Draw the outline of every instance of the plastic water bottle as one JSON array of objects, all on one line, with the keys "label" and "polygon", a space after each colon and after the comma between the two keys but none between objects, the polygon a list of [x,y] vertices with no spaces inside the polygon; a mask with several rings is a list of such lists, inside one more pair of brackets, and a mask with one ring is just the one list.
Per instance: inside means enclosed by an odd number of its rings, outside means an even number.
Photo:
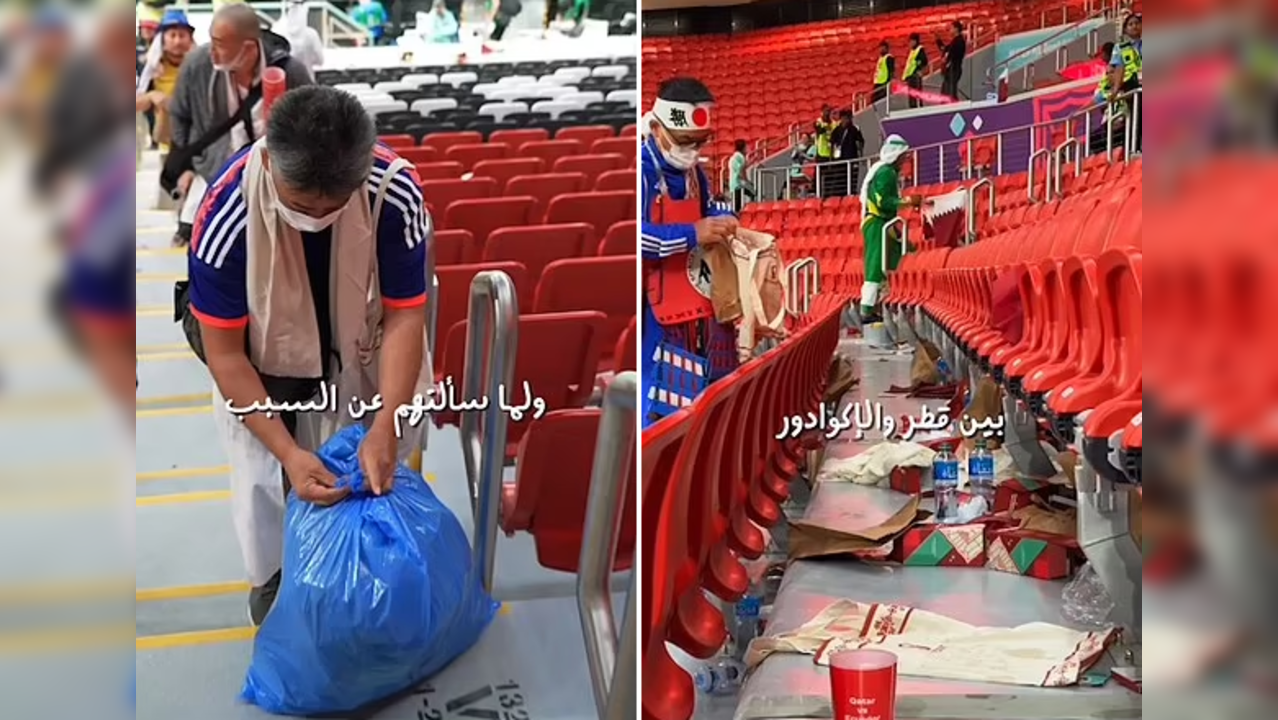
[{"label": "plastic water bottle", "polygon": [[940,358],[937,362],[937,370],[942,383],[948,383],[952,381],[953,377],[953,373],[946,358]]},{"label": "plastic water bottle", "polygon": [[698,666],[693,674],[694,683],[698,691],[704,695],[723,696],[734,695],[740,688],[744,674],[744,665],[739,661],[725,656],[721,656],[705,662]]},{"label": "plastic water bottle", "polygon": [[750,642],[758,636],[760,632],[762,605],[762,587],[756,584],[752,584],[746,596],[736,603],[735,610],[735,620],[733,636],[733,657],[738,660],[743,659],[747,651]]},{"label": "plastic water bottle", "polygon": [[987,446],[986,442],[983,438],[976,440],[975,446],[968,459],[968,476],[971,494],[985,499],[987,512],[993,511],[996,492],[994,458]]},{"label": "plastic water bottle", "polygon": [[959,462],[952,445],[946,442],[934,457],[932,469],[934,494],[936,502],[936,520],[940,523],[949,523],[957,520],[959,504]]}]

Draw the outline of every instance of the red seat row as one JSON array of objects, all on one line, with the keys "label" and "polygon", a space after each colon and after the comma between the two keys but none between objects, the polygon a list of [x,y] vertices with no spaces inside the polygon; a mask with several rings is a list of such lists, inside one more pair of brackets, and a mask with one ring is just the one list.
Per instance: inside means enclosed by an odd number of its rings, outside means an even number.
[{"label": "red seat row", "polygon": [[823,398],[829,364],[839,338],[841,310],[849,298],[835,295],[819,295],[793,335],[778,347],[710,386],[694,405],[649,427],[643,434],[641,484],[643,574],[642,713],[643,720],[689,720],[694,712],[695,692],[692,680],[670,655],[669,643],[699,658],[709,658],[721,648],[728,634],[724,616],[707,597],[707,592],[730,604],[744,596],[749,581],[740,560],[758,558],[765,550],[764,528],[775,526],[782,518],[780,503],[786,499],[808,439],[775,439],[786,418],[815,410]]},{"label": "red seat row", "polygon": [[[449,185],[435,185],[453,181],[426,181],[423,188],[437,230],[466,230],[470,235],[472,244],[461,261],[480,261],[490,236],[500,229],[536,225],[582,224],[590,228],[593,237],[587,242],[596,243],[606,236],[613,225],[635,219],[635,192],[631,190],[600,192],[555,192],[561,188],[541,186],[528,188],[533,194],[508,195],[501,197],[473,196],[465,197],[449,196],[445,194],[470,189]],[[445,196],[447,205],[437,205],[428,198]],[[463,186],[470,186],[475,181],[459,182]],[[491,188],[491,181],[477,186]]]},{"label": "red seat row", "polygon": [[[399,151],[426,148],[435,151],[439,155],[431,159],[438,159],[454,146],[485,144],[484,135],[477,131],[452,131],[426,134],[419,144],[415,136],[404,134],[379,136],[379,141]],[[632,145],[637,133],[637,125],[628,125],[618,134],[611,125],[583,125],[560,128],[553,136],[554,141],[572,141],[589,149],[594,142],[608,139],[629,138]],[[502,144],[518,148],[528,143],[549,141],[553,138],[545,128],[498,129],[488,136],[487,144]]]}]

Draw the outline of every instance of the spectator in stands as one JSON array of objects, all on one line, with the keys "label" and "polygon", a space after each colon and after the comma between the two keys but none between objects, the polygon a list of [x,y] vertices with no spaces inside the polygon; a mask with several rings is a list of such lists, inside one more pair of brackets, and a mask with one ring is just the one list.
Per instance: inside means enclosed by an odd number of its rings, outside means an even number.
[{"label": "spectator in stands", "polygon": [[873,81],[873,89],[872,102],[876,103],[888,97],[891,82],[895,77],[895,59],[892,55],[889,43],[885,40],[880,45],[880,52]]},{"label": "spectator in stands", "polygon": [[494,41],[501,41],[509,25],[522,11],[522,3],[518,0],[498,0],[494,16],[494,27],[490,39]]},{"label": "spectator in stands", "polygon": [[790,157],[791,161],[788,180],[790,191],[787,199],[792,199],[796,197],[805,197],[811,189],[811,181],[806,172],[805,167],[814,161],[816,149],[810,133],[805,133],[800,136],[796,145],[792,148]]},{"label": "spectator in stands", "polygon": [[[909,38],[911,46],[903,76],[903,80],[910,89],[917,92],[922,92],[924,78],[928,70],[928,57],[921,43],[921,36],[917,33],[912,33]],[[922,107],[922,101],[911,94],[909,98],[909,107],[913,108]]]},{"label": "spectator in stands", "polygon": [[435,0],[431,13],[418,13],[418,32],[422,34],[427,42],[444,44],[460,42],[458,21],[448,9],[443,0]]},{"label": "spectator in stands", "polygon": [[942,93],[956,101],[960,99],[959,86],[962,77],[964,64],[967,52],[967,45],[962,22],[955,20],[951,26],[952,34],[948,44],[938,37],[937,45],[941,52],[944,64],[942,72],[943,78]]},{"label": "spectator in stands", "polygon": [[860,194],[862,213],[861,227],[864,246],[865,278],[861,293],[861,314],[863,323],[881,322],[882,318],[878,311],[880,292],[887,278],[884,269],[884,252],[888,271],[894,270],[901,260],[900,229],[897,225],[888,231],[885,239],[884,231],[890,221],[896,218],[901,207],[920,207],[922,200],[916,196],[905,198],[900,197],[900,164],[909,150],[909,145],[901,136],[893,134],[885,140],[878,161],[871,165]]},{"label": "spectator in stands", "polygon": [[[710,183],[699,164],[701,150],[711,141],[714,97],[701,81],[680,76],[661,83],[652,110],[641,120],[646,137],[641,148],[641,246],[646,281],[643,297],[642,355],[644,424],[676,411],[703,391],[704,385],[731,372],[738,365],[734,327],[716,322],[710,299],[710,271],[702,249],[729,241],[736,233],[737,221],[729,209],[711,201]],[[701,372],[686,372],[687,364],[695,365]]]},{"label": "spectator in stands", "polygon": [[324,63],[324,43],[318,32],[309,25],[309,9],[306,4],[306,0],[285,0],[284,11],[279,22],[278,20],[271,30],[289,41],[292,55],[312,73]]},{"label": "spectator in stands", "polygon": [[747,158],[747,142],[743,139],[737,139],[734,144],[734,152],[729,161],[729,193],[735,211],[739,212],[748,199],[752,201],[756,199],[756,192],[746,176]]},{"label": "spectator in stands", "polygon": [[845,196],[859,186],[859,166],[857,161],[862,157],[865,142],[865,138],[855,123],[852,111],[844,108],[840,113],[840,120],[832,135],[835,161],[841,161],[841,164],[833,166],[830,173],[834,184],[834,196]]},{"label": "spectator in stands", "polygon": [[170,124],[168,104],[176,89],[181,65],[194,46],[194,30],[183,11],[174,9],[166,11],[158,27],[158,34],[147,54],[146,62],[139,77],[135,107],[138,112],[153,112],[156,120],[153,130],[153,138],[159,145],[162,152],[167,153],[170,136]]},{"label": "spectator in stands", "polygon": [[248,408],[267,401],[306,403],[320,393],[322,384],[334,381],[341,397],[371,401],[376,391],[385,410],[377,413],[360,448],[360,463],[375,494],[390,490],[396,459],[415,449],[397,440],[393,412],[433,380],[425,350],[426,255],[431,230],[415,169],[377,142],[373,121],[355,96],[319,85],[286,92],[272,108],[265,136],[238,154],[212,186],[203,203],[188,259],[189,289],[179,307],[191,344],[205,360],[216,384],[214,416],[230,465],[233,516],[251,584],[249,607],[252,624],[260,624],[273,603],[279,584],[286,484],[304,501],[329,505],[345,495],[314,453],[321,435],[352,421],[344,410],[338,414],[241,412],[238,418],[229,408]]},{"label": "spectator in stands", "polygon": [[[174,149],[165,163],[164,175],[175,180],[175,194],[184,199],[174,244],[185,245],[189,243],[196,210],[207,186],[236,151],[250,144],[264,132],[265,124],[261,109],[261,72],[268,66],[284,69],[289,89],[312,83],[310,71],[290,55],[287,40],[262,29],[255,11],[245,4],[230,4],[215,13],[210,27],[211,43],[192,51],[183,63],[176,88],[169,104]],[[189,149],[201,146],[202,150],[192,155]]]},{"label": "spectator in stands", "polygon": [[385,37],[386,27],[389,22],[389,16],[385,7],[380,0],[360,0],[359,4],[351,11],[352,18],[369,31],[374,45],[382,45]]},{"label": "spectator in stands", "polygon": [[833,108],[827,104],[822,107],[821,115],[815,125],[815,160],[818,166],[817,170],[818,192],[819,196],[825,196],[827,192],[828,175],[822,167],[833,161],[833,154],[832,135],[837,123],[833,117]]}]

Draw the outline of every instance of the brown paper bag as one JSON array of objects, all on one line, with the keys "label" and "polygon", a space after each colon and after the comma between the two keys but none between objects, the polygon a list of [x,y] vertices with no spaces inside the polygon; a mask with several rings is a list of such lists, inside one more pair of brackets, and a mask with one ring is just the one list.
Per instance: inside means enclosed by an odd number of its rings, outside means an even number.
[{"label": "brown paper bag", "polygon": [[837,404],[851,389],[859,384],[859,380],[856,376],[853,364],[846,356],[836,355],[832,358],[827,377],[827,387],[825,392],[824,399],[827,404]]},{"label": "brown paper bag", "polygon": [[935,385],[941,383],[941,377],[937,365],[941,353],[935,345],[926,339],[921,339],[916,343],[911,370],[911,386],[916,387],[920,385]]},{"label": "brown paper bag", "polygon": [[711,278],[711,300],[715,313],[715,319],[721,323],[735,322],[742,317],[742,308],[739,293],[739,282],[736,265],[729,244],[723,243],[704,247],[704,260],[710,268]]},{"label": "brown paper bag", "polygon": [[836,528],[802,520],[789,522],[789,559],[793,560],[850,554],[872,550],[892,541],[905,531],[931,517],[931,512],[919,509],[920,498],[912,497],[890,518],[877,526],[865,528]]},{"label": "brown paper bag", "polygon": [[[965,414],[973,420],[981,421],[1002,416],[1003,412],[1003,390],[992,378],[986,377],[979,382],[972,394],[971,400]],[[995,437],[985,438],[987,447],[992,450],[1001,447],[1003,441],[996,435]],[[969,438],[964,441],[964,446],[970,450],[975,447],[975,438]]]}]

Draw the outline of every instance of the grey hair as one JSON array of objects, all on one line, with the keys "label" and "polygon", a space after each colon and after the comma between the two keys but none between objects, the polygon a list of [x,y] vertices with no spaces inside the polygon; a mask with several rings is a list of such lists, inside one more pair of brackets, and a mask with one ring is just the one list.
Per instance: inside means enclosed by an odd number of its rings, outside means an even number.
[{"label": "grey hair", "polygon": [[316,193],[329,198],[341,198],[354,192],[366,182],[372,167],[372,152],[377,140],[375,126],[365,109],[353,95],[326,86],[310,85],[291,90],[280,97],[271,108],[266,134],[266,142],[273,175],[289,187],[301,192]]}]

